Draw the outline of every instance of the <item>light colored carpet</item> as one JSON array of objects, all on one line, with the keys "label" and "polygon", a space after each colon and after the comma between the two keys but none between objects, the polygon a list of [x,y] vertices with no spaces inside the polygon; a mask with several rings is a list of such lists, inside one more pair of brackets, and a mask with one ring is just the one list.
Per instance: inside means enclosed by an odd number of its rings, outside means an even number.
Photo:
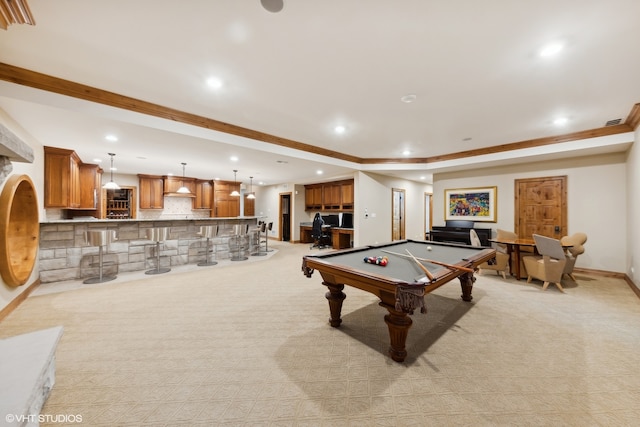
[{"label": "light colored carpet", "polygon": [[640,301],[622,280],[577,274],[577,284],[565,279],[565,295],[552,287],[542,293],[540,282],[505,280],[490,273],[478,277],[472,303],[461,302],[459,282],[452,282],[427,296],[428,315],[415,314],[408,339],[408,359],[401,365],[387,357],[388,333],[383,317],[386,312],[372,295],[347,286],[340,329],[328,326],[329,311],[319,273],[308,279],[301,272],[301,257],[311,252],[306,244],[273,243],[276,252],[258,262],[241,262],[144,277],[119,278],[117,282],[31,296],[0,324],[0,338],[59,325],[65,328],[57,353],[57,381],[44,408],[45,414],[81,414],[84,425],[97,426],[477,426],[628,426],[640,423],[640,365],[634,358],[640,354]]}]

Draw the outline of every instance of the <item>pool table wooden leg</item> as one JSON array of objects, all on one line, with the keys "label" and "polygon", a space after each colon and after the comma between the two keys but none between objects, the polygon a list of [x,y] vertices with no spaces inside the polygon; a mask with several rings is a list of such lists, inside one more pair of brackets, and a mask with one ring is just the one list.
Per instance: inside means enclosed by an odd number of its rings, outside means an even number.
[{"label": "pool table wooden leg", "polygon": [[322,283],[328,287],[329,291],[325,295],[329,303],[330,312],[330,316],[329,322],[332,327],[339,327],[342,321],[341,316],[341,310],[343,301],[347,296],[341,291],[345,288],[343,284],[338,285],[325,282]]},{"label": "pool table wooden leg", "polygon": [[379,304],[388,310],[389,314],[385,315],[384,320],[388,327],[389,331],[390,340],[389,355],[394,361],[403,362],[407,355],[406,346],[405,348],[408,332],[412,324],[412,320],[406,313],[397,311],[385,304],[381,303]]},{"label": "pool table wooden leg", "polygon": [[472,300],[472,292],[473,284],[476,279],[473,273],[465,273],[457,277],[461,285],[462,293],[461,297],[463,301],[467,301],[468,302]]}]

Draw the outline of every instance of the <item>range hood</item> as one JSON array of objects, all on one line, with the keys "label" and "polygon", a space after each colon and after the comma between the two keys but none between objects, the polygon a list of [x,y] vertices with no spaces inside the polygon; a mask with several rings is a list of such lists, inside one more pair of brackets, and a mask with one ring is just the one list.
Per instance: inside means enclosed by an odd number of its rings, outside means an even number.
[{"label": "range hood", "polygon": [[190,198],[194,198],[197,196],[193,193],[187,193],[169,192],[165,192],[164,195],[166,197],[175,197]]}]

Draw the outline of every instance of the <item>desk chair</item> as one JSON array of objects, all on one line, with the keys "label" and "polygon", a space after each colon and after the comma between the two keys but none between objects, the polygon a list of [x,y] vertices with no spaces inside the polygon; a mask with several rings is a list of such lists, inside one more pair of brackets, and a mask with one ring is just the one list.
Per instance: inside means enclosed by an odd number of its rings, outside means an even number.
[{"label": "desk chair", "polygon": [[316,213],[313,222],[311,236],[314,241],[310,248],[311,249],[315,247],[321,249],[331,247],[331,236],[328,232],[329,228],[324,226],[324,221],[321,216],[320,213]]}]

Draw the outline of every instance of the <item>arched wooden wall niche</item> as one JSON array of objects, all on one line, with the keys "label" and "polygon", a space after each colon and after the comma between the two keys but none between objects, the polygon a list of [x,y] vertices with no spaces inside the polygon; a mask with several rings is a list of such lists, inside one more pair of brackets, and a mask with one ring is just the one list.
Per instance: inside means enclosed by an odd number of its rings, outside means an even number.
[{"label": "arched wooden wall niche", "polygon": [[4,282],[10,286],[20,286],[27,282],[34,268],[38,251],[39,241],[39,225],[36,193],[33,183],[27,175],[14,175],[8,179],[0,196],[0,273]]}]

